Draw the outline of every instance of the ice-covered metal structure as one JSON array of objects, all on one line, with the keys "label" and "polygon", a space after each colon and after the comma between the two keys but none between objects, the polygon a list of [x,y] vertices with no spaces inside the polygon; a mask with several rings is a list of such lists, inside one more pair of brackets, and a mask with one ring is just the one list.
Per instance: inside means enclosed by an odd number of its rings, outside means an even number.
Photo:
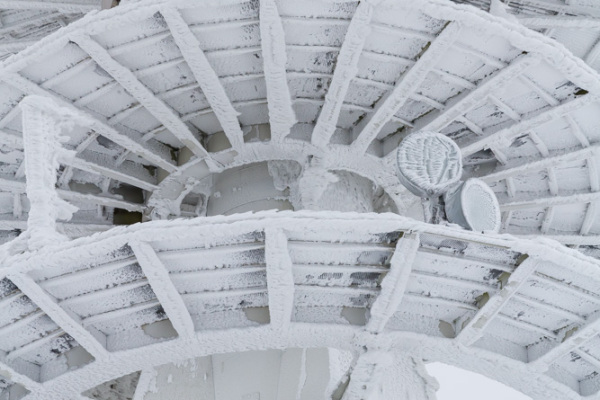
[{"label": "ice-covered metal structure", "polygon": [[[434,399],[436,386],[423,364],[438,360],[484,374],[538,399],[600,399],[600,74],[600,7],[592,0],[451,1],[447,0],[133,0],[117,2],[0,0],[0,46],[6,54],[28,47],[0,63],[0,399],[166,399],[199,397],[205,399]],[[452,146],[406,157],[428,166],[428,176],[444,177],[446,160],[457,168],[448,179],[477,193],[459,198],[470,207],[466,228],[445,221],[461,213],[450,207],[452,192],[409,190],[396,162],[405,137],[433,131],[453,140]],[[488,209],[499,209],[501,220],[474,224],[486,199]]]}]

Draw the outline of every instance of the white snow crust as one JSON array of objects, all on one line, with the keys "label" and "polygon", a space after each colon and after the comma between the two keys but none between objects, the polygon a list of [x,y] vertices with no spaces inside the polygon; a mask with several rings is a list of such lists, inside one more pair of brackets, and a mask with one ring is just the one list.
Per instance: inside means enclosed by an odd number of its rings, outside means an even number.
[{"label": "white snow crust", "polygon": [[[6,243],[0,250],[0,390],[30,399],[75,398],[104,382],[142,371],[140,382],[149,387],[160,378],[154,367],[224,353],[301,348],[299,379],[309,381],[310,348],[350,354],[324,372],[320,383],[331,394],[346,380],[346,398],[432,398],[436,386],[423,369],[424,361],[441,361],[484,373],[539,399],[575,399],[599,397],[600,352],[598,247],[600,234],[598,150],[600,115],[596,8],[589,1],[491,0],[486,12],[445,0],[348,2],[272,0],[244,1],[130,0],[116,8],[89,15],[35,43],[0,64],[0,230]],[[462,218],[448,218],[474,232],[447,223],[437,226],[420,223],[419,198],[439,195],[462,179],[466,182],[454,196]],[[144,224],[110,228],[128,210]],[[223,216],[218,214],[271,208],[297,210]],[[11,52],[27,43],[6,38],[2,49]],[[578,246],[591,258],[547,238]],[[15,21],[0,13],[5,32]],[[124,378],[119,391],[134,384]],[[55,29],[50,23],[39,35]],[[373,214],[391,210],[403,214]]]}]

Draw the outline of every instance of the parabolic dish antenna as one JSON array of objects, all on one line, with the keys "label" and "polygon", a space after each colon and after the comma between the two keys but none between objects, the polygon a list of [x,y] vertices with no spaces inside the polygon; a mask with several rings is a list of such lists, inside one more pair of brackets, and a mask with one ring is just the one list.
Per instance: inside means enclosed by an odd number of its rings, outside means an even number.
[{"label": "parabolic dish antenna", "polygon": [[445,196],[446,203],[445,208],[448,220],[470,229],[474,231],[481,232],[487,231],[498,232],[501,225],[501,215],[499,203],[494,193],[487,184],[481,180],[476,178],[470,178],[460,185],[448,192]]},{"label": "parabolic dish antenna", "polygon": [[434,132],[417,132],[406,137],[401,143],[397,152],[397,159],[400,181],[413,193],[422,197],[427,197],[440,195],[459,182],[462,170],[461,152],[456,143],[444,135]]}]

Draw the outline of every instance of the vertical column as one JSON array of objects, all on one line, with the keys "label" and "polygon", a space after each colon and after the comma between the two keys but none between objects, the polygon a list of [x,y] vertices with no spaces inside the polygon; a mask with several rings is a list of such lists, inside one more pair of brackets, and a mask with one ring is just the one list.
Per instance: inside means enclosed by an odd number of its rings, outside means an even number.
[{"label": "vertical column", "polygon": [[60,144],[61,128],[64,124],[59,116],[59,112],[53,115],[51,110],[55,106],[50,99],[34,96],[28,96],[21,103],[23,122],[24,161],[26,177],[26,190],[30,205],[27,236],[29,250],[36,250],[50,244],[68,239],[56,231],[56,223],[57,219],[68,220],[77,209],[76,207],[59,198],[56,189],[58,162],[59,157],[66,152]]},{"label": "vertical column", "polygon": [[389,400],[435,400],[439,385],[436,379],[428,374],[422,361],[411,356],[395,353],[393,362],[383,371],[381,379],[381,391],[378,397],[373,397],[374,399]]},{"label": "vertical column", "polygon": [[[352,370],[348,386],[340,400],[377,400],[381,399],[383,378],[386,373],[385,371],[392,365],[392,356],[388,351],[374,350],[369,350],[359,355]],[[403,379],[397,375],[396,379]],[[398,399],[404,399],[399,397]]]}]

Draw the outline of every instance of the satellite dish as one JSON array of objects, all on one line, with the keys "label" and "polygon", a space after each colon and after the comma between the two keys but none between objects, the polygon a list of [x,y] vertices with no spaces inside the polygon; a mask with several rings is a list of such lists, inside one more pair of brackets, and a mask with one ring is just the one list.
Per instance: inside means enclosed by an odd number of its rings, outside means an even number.
[{"label": "satellite dish", "polygon": [[470,178],[460,185],[446,193],[445,198],[445,209],[447,217],[450,222],[458,224],[468,229],[479,232],[486,231],[499,232],[501,223],[501,216],[500,207],[495,194],[487,184],[481,180],[476,178]]},{"label": "satellite dish", "polygon": [[454,141],[443,135],[435,132],[418,132],[408,136],[401,142],[397,151],[397,162],[400,181],[414,194],[421,197],[433,197],[441,195],[459,182],[462,170],[462,159],[460,150]]}]

